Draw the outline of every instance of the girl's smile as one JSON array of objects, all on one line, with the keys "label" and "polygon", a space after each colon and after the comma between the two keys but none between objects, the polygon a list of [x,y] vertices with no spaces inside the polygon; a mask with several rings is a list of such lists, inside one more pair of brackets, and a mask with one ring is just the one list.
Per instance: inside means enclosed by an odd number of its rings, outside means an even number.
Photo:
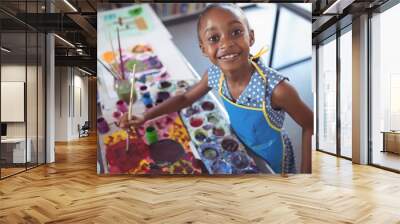
[{"label": "girl's smile", "polygon": [[231,52],[233,53],[228,52],[226,53],[221,53],[221,56],[218,56],[218,60],[222,61],[223,62],[233,62],[240,58],[241,53],[237,53]]}]

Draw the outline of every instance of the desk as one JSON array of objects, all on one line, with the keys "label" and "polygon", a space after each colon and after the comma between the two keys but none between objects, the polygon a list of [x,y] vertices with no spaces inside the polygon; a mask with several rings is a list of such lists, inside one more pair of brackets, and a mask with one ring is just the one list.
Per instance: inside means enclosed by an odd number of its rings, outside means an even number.
[{"label": "desk", "polygon": [[400,131],[385,131],[380,133],[383,133],[383,152],[390,152],[398,154],[400,154]]},{"label": "desk", "polygon": [[26,142],[28,142],[26,149],[26,154],[25,151],[25,138],[4,138],[6,139],[1,139],[1,153],[2,159],[6,159],[6,163],[20,163],[31,162],[31,146],[32,142],[30,138],[27,138]]}]

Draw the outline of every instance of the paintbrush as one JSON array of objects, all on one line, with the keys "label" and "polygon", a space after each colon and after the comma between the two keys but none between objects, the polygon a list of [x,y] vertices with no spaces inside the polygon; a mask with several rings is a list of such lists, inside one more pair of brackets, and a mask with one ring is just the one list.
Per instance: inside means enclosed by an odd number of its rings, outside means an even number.
[{"label": "paintbrush", "polygon": [[[131,85],[130,94],[130,98],[128,112],[128,122],[129,124],[129,119],[131,119],[132,113],[133,96],[134,89],[135,83],[135,74],[136,64],[134,64],[133,67],[133,75],[131,79]],[[129,132],[127,132],[128,134],[127,142],[126,151],[128,151],[129,145]],[[139,138],[137,130],[136,133],[136,134]],[[130,127],[128,127],[128,130],[130,130]]]},{"label": "paintbrush", "polygon": [[[109,33],[109,38],[112,51],[112,52],[114,56],[115,62],[116,60],[116,54],[113,44],[111,33]],[[119,79],[123,79],[122,73],[118,72],[120,70],[116,69],[115,68],[113,65],[110,65],[111,69],[115,71],[114,72],[118,74],[119,78]]]},{"label": "paintbrush", "polygon": [[124,64],[122,56],[122,52],[120,39],[119,28],[117,28],[117,32],[118,46],[119,53],[120,63],[120,68],[123,79],[125,78],[124,68]]},{"label": "paintbrush", "polygon": [[99,59],[97,59],[98,63],[99,61],[101,65],[116,79],[119,79],[119,75],[117,74],[108,67]]}]

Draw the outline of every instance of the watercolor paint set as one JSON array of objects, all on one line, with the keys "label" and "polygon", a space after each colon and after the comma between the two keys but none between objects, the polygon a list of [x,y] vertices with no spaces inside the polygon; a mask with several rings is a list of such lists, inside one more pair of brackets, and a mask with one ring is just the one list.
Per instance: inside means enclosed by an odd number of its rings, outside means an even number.
[{"label": "watercolor paint set", "polygon": [[253,159],[248,155],[244,146],[232,132],[229,124],[216,102],[212,100],[210,96],[207,95],[197,102],[181,111],[181,115],[191,137],[196,146],[197,153],[210,174],[233,174],[258,173],[259,171]]}]

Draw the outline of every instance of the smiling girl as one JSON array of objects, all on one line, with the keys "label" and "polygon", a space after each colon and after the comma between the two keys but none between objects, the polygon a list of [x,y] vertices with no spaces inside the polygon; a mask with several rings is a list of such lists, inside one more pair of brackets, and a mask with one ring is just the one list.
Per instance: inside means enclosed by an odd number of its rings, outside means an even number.
[{"label": "smiling girl", "polygon": [[130,126],[139,126],[146,121],[167,113],[174,112],[189,106],[213,89],[217,91],[222,100],[229,115],[232,128],[245,145],[268,163],[275,173],[296,173],[293,147],[287,134],[282,128],[286,112],[302,127],[301,173],[311,173],[311,138],[313,131],[313,113],[302,101],[294,88],[287,82],[287,78],[266,66],[262,60],[250,55],[250,48],[255,42],[254,32],[250,27],[247,19],[241,9],[233,4],[213,4],[206,7],[199,17],[197,29],[200,49],[205,57],[209,58],[213,65],[205,72],[201,80],[192,88],[185,93],[171,98],[144,113],[143,116],[132,116],[129,120],[126,113],[121,121],[120,126],[126,128]]}]

